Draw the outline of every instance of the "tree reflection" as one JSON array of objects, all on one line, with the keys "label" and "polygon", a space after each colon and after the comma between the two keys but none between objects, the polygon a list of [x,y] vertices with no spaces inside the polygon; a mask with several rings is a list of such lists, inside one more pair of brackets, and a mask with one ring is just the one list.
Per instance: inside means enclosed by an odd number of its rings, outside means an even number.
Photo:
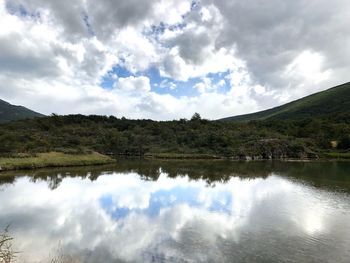
[{"label": "tree reflection", "polygon": [[243,162],[216,160],[157,160],[131,159],[120,159],[117,165],[98,166],[90,167],[76,167],[66,168],[44,169],[29,171],[20,171],[2,172],[0,178],[0,185],[13,184],[17,177],[25,176],[29,176],[32,182],[38,182],[43,181],[47,182],[49,188],[53,190],[58,187],[64,178],[75,178],[88,179],[93,181],[103,174],[120,173],[137,173],[143,180],[152,181],[157,181],[162,172],[171,178],[182,177],[186,176],[191,180],[202,180],[206,181],[208,186],[214,187],[216,183],[224,183],[228,181],[233,177],[246,178],[244,179],[265,178],[272,174],[276,174],[296,180],[300,180],[315,187],[330,188],[345,191],[350,191],[350,181],[348,180],[350,173],[350,166],[348,162],[289,162],[271,161]]}]

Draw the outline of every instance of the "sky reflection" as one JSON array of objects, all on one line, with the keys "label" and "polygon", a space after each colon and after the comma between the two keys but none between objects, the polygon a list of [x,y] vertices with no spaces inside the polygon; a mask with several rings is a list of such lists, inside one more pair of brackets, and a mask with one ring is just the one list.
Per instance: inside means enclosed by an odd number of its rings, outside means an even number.
[{"label": "sky reflection", "polygon": [[18,177],[13,184],[3,185],[0,194],[0,227],[11,224],[11,232],[14,236],[16,248],[22,252],[18,261],[35,262],[48,260],[58,249],[63,253],[71,256],[79,262],[206,262],[210,261],[221,262],[243,261],[298,262],[312,255],[310,261],[315,260],[322,262],[345,262],[350,256],[348,249],[350,245],[350,200],[349,195],[319,189],[273,174],[265,178],[246,178],[232,177],[225,183],[218,183],[210,187],[205,180],[191,180],[188,176],[170,178],[162,171],[156,181],[141,180],[138,173],[129,173],[106,173],[92,181],[87,178],[64,177],[58,187],[52,190],[45,180],[32,181],[29,177]]}]

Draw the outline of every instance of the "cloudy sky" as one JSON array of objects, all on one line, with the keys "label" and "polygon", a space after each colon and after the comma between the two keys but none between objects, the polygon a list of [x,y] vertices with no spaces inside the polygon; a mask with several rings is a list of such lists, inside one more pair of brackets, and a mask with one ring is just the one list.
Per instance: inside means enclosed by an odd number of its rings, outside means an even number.
[{"label": "cloudy sky", "polygon": [[15,104],[20,104],[45,114],[55,113],[62,114],[74,113],[114,115],[118,117],[164,119],[188,118],[196,111],[204,117],[213,119],[265,109],[349,81],[350,62],[350,2],[346,0],[270,0],[266,1],[248,0],[205,0],[199,1],[177,0],[99,0],[0,0],[0,98]]}]

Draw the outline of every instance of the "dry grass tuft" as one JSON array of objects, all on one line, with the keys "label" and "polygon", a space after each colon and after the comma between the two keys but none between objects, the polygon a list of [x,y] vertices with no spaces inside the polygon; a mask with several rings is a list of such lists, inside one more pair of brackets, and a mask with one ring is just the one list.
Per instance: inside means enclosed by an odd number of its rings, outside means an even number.
[{"label": "dry grass tuft", "polygon": [[10,236],[8,232],[9,228],[10,227],[7,227],[4,232],[5,233],[0,234],[0,263],[11,263],[16,261],[16,254],[19,252],[15,252],[13,249],[12,245],[13,237]]}]

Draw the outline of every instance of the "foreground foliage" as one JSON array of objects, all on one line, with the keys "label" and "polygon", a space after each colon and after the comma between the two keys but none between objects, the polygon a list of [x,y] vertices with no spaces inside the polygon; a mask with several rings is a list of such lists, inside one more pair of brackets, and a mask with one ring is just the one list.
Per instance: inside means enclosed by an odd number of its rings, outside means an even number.
[{"label": "foreground foliage", "polygon": [[17,253],[14,250],[12,244],[13,237],[10,236],[8,232],[8,228],[7,227],[3,233],[0,233],[0,263],[8,263],[15,262],[16,256]]},{"label": "foreground foliage", "polygon": [[[17,255],[20,254],[25,254],[24,252],[20,253],[15,251],[13,247],[13,242],[14,238],[10,235],[8,229],[9,231],[8,227],[2,232],[4,233],[0,233],[0,263],[13,263],[17,262]],[[60,249],[58,249],[51,258],[44,262],[57,263],[77,263],[81,262],[80,260],[76,259],[73,257],[66,255],[64,255]]]}]

